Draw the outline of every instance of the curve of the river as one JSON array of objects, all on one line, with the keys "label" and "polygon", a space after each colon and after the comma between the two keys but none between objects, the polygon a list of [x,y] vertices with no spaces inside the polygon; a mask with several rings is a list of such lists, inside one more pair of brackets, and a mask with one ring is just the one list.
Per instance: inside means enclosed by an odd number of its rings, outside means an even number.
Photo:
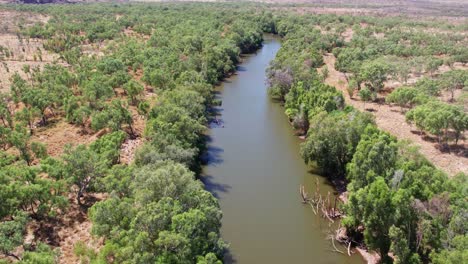
[{"label": "curve of the river", "polygon": [[320,191],[325,194],[334,190],[322,177],[310,173],[299,154],[299,142],[288,122],[282,107],[269,98],[265,82],[265,71],[269,63],[275,56],[280,47],[280,40],[266,35],[263,47],[257,53],[245,57],[236,74],[223,82],[218,91],[223,104],[219,108],[218,124],[212,124],[209,134],[207,157],[208,164],[204,168],[201,177],[207,188],[218,197],[223,214],[221,235],[230,245],[229,253],[224,262],[229,263],[317,263],[345,263],[352,264],[363,263],[362,259],[356,254],[351,257],[334,252],[330,241],[325,240],[331,229],[328,222],[315,215],[310,207],[303,205],[300,200],[299,187],[302,183],[310,193],[315,189],[316,178],[320,183]]}]

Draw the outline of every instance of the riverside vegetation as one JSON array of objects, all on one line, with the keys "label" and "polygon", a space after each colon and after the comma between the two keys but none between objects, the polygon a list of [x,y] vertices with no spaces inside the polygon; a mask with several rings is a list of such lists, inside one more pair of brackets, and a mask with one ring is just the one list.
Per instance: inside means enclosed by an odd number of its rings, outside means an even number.
[{"label": "riverside vegetation", "polygon": [[[279,34],[284,37],[284,42],[268,72],[271,95],[284,103],[285,111],[294,127],[307,137],[300,150],[304,160],[315,165],[331,180],[339,184],[343,182],[347,183],[348,200],[343,208],[345,215],[341,223],[346,227],[348,240],[355,244],[362,244],[380,254],[382,263],[464,263],[467,259],[467,202],[466,198],[467,174],[461,173],[450,178],[421,155],[416,147],[377,128],[371,113],[359,111],[345,104],[342,93],[322,82],[326,77],[326,69],[319,72],[315,69],[322,65],[322,53],[331,52],[337,55],[337,68],[349,74],[351,95],[356,89],[362,100],[373,100],[389,76],[406,79],[411,71],[419,71],[411,65],[418,61],[430,71],[445,62],[433,56],[442,54],[447,55],[445,63],[452,65],[454,61],[467,62],[465,41],[452,41],[453,36],[436,39],[424,34],[409,34],[401,29],[414,23],[394,18],[380,19],[330,16],[312,17],[299,17],[291,16],[278,22],[276,28]],[[458,140],[468,126],[468,117],[463,106],[443,102],[434,96],[443,89],[456,90],[467,86],[467,70],[452,70],[434,78],[425,77],[416,82],[414,86],[397,88],[386,99],[403,107],[413,108],[406,115],[408,122],[414,122],[421,129],[437,136],[440,141]],[[348,42],[338,35],[346,25],[352,26],[357,34]],[[336,29],[324,37],[317,25]],[[386,39],[379,39],[374,36],[375,32],[385,32]],[[359,23],[370,24],[369,28],[359,29]]]},{"label": "riverside vegetation", "polygon": [[[419,154],[416,148],[377,128],[370,113],[362,113],[346,105],[342,92],[323,83],[327,70],[316,71],[323,65],[323,53],[332,51],[337,57],[337,69],[347,73],[352,84],[349,93],[357,93],[364,100],[374,100],[389,76],[405,81],[411,73],[427,72],[431,74],[412,85],[395,89],[386,100],[409,109],[406,118],[420,129],[437,136],[440,143],[459,142],[468,125],[466,111],[457,103],[464,98],[451,96],[450,102],[442,102],[436,97],[444,88],[453,94],[467,85],[466,70],[452,70],[438,76],[434,73],[444,63],[454,69],[456,63],[468,63],[466,39],[457,33],[467,28],[434,22],[413,22],[400,18],[381,18],[328,15],[302,16],[295,14],[277,14],[262,5],[208,4],[95,4],[85,5],[4,6],[9,11],[50,16],[50,20],[25,27],[18,27],[17,36],[22,41],[41,40],[45,51],[60,55],[57,60],[40,68],[24,66],[21,73],[12,74],[10,91],[1,94],[0,111],[0,201],[0,253],[5,257],[0,262],[37,263],[54,263],[60,261],[62,251],[47,238],[28,239],[32,233],[40,233],[41,226],[58,221],[76,205],[88,214],[93,224],[92,234],[105,239],[97,250],[77,242],[73,250],[81,262],[97,263],[220,263],[227,246],[218,233],[222,214],[216,200],[196,178],[200,168],[199,156],[205,145],[203,133],[209,118],[209,106],[216,103],[212,94],[213,88],[222,78],[234,72],[241,53],[253,52],[261,46],[263,33],[275,33],[284,38],[283,45],[268,71],[271,95],[284,103],[286,113],[300,133],[307,135],[301,153],[306,162],[315,163],[333,182],[347,182],[348,197],[342,222],[354,244],[363,244],[380,253],[383,262],[412,263],[459,263],[467,258],[467,176],[462,173],[450,178]],[[67,144],[59,154],[53,156],[35,136],[58,122],[64,122],[79,129],[83,135],[100,135],[89,144]],[[119,160],[123,143],[136,138],[144,138],[133,162],[127,165]],[[447,29],[451,34],[415,32],[410,27]],[[347,43],[341,34],[351,27],[356,35]],[[0,58],[6,62],[11,55],[8,47],[1,47]],[[97,193],[106,194],[95,203]],[[384,39],[377,37],[380,32],[386,34]],[[34,230],[32,222],[41,224]]]}]

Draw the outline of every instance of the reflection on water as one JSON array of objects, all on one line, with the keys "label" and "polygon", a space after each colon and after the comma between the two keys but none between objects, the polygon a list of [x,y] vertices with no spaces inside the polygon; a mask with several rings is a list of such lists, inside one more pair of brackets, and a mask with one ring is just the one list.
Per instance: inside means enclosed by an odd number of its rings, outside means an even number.
[{"label": "reflection on water", "polygon": [[329,223],[313,214],[312,210],[300,202],[299,185],[304,184],[309,192],[315,189],[316,178],[320,183],[320,191],[326,195],[329,191],[333,193],[333,189],[319,176],[311,174],[299,155],[299,140],[294,134],[280,105],[269,99],[265,82],[265,71],[269,63],[275,56],[280,46],[280,41],[271,37],[265,41],[263,48],[253,55],[245,57],[245,61],[238,67],[239,72],[222,84],[217,95],[222,101],[222,105],[216,108],[218,122],[212,121],[208,141],[207,151],[204,155],[205,165],[201,178],[207,188],[218,198],[223,212],[222,231],[223,238],[230,244],[230,249],[225,259],[225,263],[363,263],[358,255],[350,257],[334,252],[330,242],[325,239],[332,229]]}]

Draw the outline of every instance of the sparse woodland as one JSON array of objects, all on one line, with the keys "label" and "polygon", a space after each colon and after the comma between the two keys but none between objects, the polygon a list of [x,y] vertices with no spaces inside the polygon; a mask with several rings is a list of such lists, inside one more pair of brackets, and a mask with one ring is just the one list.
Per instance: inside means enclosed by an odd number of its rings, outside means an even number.
[{"label": "sparse woodland", "polygon": [[[468,47],[466,24],[432,21],[415,21],[401,17],[378,18],[369,16],[327,15],[302,15],[286,12],[276,13],[264,5],[179,3],[171,4],[14,5],[2,7],[7,11],[44,16],[50,18],[17,28],[17,37],[26,43],[33,40],[43,46],[34,51],[35,61],[42,61],[46,54],[57,54],[39,67],[27,63],[11,75],[8,89],[0,94],[0,263],[59,263],[67,256],[69,262],[100,263],[221,263],[228,244],[219,237],[222,213],[215,197],[205,189],[197,177],[201,166],[199,156],[205,148],[204,133],[210,118],[210,106],[214,104],[213,87],[235,71],[243,53],[253,52],[260,48],[264,33],[277,34],[283,38],[282,47],[267,71],[270,95],[284,104],[285,112],[292,124],[305,139],[300,152],[305,161],[318,168],[334,183],[347,183],[338,188],[347,192],[348,200],[343,209],[347,239],[355,246],[366,247],[379,253],[383,263],[463,263],[467,258],[468,174],[449,175],[436,167],[419,152],[417,147],[378,128],[371,112],[360,111],[347,104],[343,92],[325,83],[328,71],[324,66],[324,54],[332,54],[337,58],[335,68],[346,75],[350,97],[364,101],[378,101],[382,104],[396,104],[420,132],[435,137],[444,148],[464,147],[468,118],[466,110]],[[79,210],[92,225],[89,235],[101,240],[93,247],[89,241],[75,241],[70,252],[64,252],[62,241],[42,236],[41,228],[50,224],[59,225],[72,210]],[[55,127],[67,127],[70,131],[52,153],[49,143],[54,142]],[[7,67],[14,56],[10,47],[0,46],[0,67]],[[123,162],[122,153],[129,142],[141,142],[132,156],[132,162]],[[399,82],[398,87],[388,88],[389,81]],[[345,36],[350,29],[353,33],[349,40]]]},{"label": "sparse woodland", "polygon": [[[53,263],[63,257],[60,251],[47,246],[47,240],[25,241],[31,232],[28,222],[48,223],[56,221],[77,203],[79,210],[86,210],[93,224],[92,234],[104,238],[105,242],[99,251],[82,242],[74,244],[75,255],[84,262],[147,263],[219,263],[226,245],[219,235],[221,213],[217,201],[194,176],[199,170],[198,156],[204,145],[203,134],[206,127],[213,85],[234,71],[242,53],[254,51],[261,45],[263,32],[271,30],[272,15],[244,11],[238,12],[222,7],[209,7],[193,5],[87,5],[81,6],[17,6],[19,12],[45,13],[51,17],[47,24],[37,23],[18,32],[23,39],[41,39],[45,50],[61,55],[55,62],[45,65],[42,69],[25,66],[20,73],[12,74],[10,92],[2,94],[1,109],[1,153],[0,194],[1,198],[0,251],[8,260],[23,263]],[[56,123],[63,121],[78,128],[81,134],[92,136],[98,134],[97,139],[89,144],[67,143],[59,155],[47,155],[47,145],[32,137]],[[144,138],[131,165],[121,164],[120,153],[124,141]],[[105,193],[106,199],[96,202],[95,193]],[[135,127],[136,120],[144,119],[144,129]],[[2,49],[6,58],[9,54],[7,49]]]}]

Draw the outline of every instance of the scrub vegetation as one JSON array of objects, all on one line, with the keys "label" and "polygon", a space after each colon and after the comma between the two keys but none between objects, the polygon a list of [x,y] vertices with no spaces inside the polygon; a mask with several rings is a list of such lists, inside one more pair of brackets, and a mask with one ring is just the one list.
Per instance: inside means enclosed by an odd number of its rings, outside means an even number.
[{"label": "scrub vegetation", "polygon": [[[204,146],[204,133],[209,115],[207,109],[213,102],[212,88],[224,77],[234,72],[241,53],[253,52],[261,46],[263,32],[271,31],[272,23],[271,14],[215,6],[195,5],[102,5],[12,6],[8,11],[47,14],[49,21],[18,29],[18,37],[23,41],[40,40],[45,51],[59,55],[59,59],[40,68],[27,65],[18,73],[12,74],[10,91],[1,94],[1,125],[0,220],[0,251],[4,258],[1,262],[35,263],[40,259],[42,263],[66,262],[121,263],[220,263],[226,246],[219,233],[221,214],[217,201],[195,177],[200,168],[199,155]],[[73,210],[84,211],[92,222],[91,234],[105,239],[94,248],[90,241],[73,241],[74,258],[66,259],[64,237],[51,244],[55,229],[45,231],[49,237],[42,239],[37,234],[49,223],[61,222],[63,217]],[[86,144],[69,141],[59,153],[47,153],[47,145],[35,137],[62,122],[77,128],[80,134],[95,139]],[[132,163],[127,165],[119,161],[122,144],[138,138],[143,139]],[[10,54],[5,47],[3,59],[8,60]],[[142,118],[145,124],[137,127]]]},{"label": "scrub vegetation", "polygon": [[[8,87],[2,87],[0,99],[0,263],[221,263],[228,244],[219,237],[222,213],[216,199],[197,178],[201,166],[199,157],[206,147],[204,134],[210,119],[210,106],[217,104],[212,87],[235,71],[243,53],[250,53],[260,49],[264,33],[277,34],[283,38],[282,46],[267,72],[270,95],[284,104],[286,114],[299,133],[305,137],[301,151],[304,160],[319,168],[329,179],[348,191],[342,222],[355,246],[364,246],[379,253],[383,263],[459,263],[467,259],[467,176],[464,171],[450,177],[419,153],[417,147],[378,128],[372,113],[348,105],[346,94],[326,82],[332,70],[343,72],[348,82],[348,95],[369,103],[397,104],[406,115],[406,120],[447,148],[464,149],[464,133],[468,126],[466,99],[468,48],[466,24],[435,21],[416,21],[403,18],[341,15],[302,15],[295,12],[280,12],[268,5],[242,3],[108,4],[66,5],[2,5],[2,14],[22,14],[16,21],[1,28],[21,46],[0,46],[0,65],[9,76]],[[326,54],[336,56],[334,69],[323,67]],[[388,81],[399,81],[398,88],[388,90]],[[441,96],[445,92],[450,96],[445,101]]]},{"label": "scrub vegetation", "polygon": [[[439,35],[427,34],[412,28],[429,26],[428,24],[393,18],[380,19],[332,15],[299,17],[292,15],[278,20],[276,27],[279,35],[284,36],[283,45],[268,70],[271,95],[284,103],[285,111],[294,127],[306,137],[301,148],[301,153],[305,161],[317,167],[332,181],[339,185],[345,183],[348,197],[343,209],[344,213],[342,223],[352,244],[366,247],[379,253],[382,263],[461,263],[467,260],[466,214],[467,210],[466,198],[467,174],[460,173],[450,178],[419,153],[418,148],[407,141],[401,140],[377,127],[372,113],[358,110],[346,104],[342,92],[324,83],[327,68],[316,69],[323,65],[322,55],[333,53],[337,58],[335,68],[346,73],[350,85],[348,92],[364,101],[377,101],[388,80],[395,79],[405,83],[410,74],[427,75],[413,84],[399,87],[385,96],[386,103],[394,103],[405,109],[408,122],[415,123],[419,130],[435,135],[441,144],[458,143],[468,125],[467,113],[463,106],[455,103],[451,96],[447,103],[436,96],[446,89],[452,94],[455,89],[466,89],[468,71],[453,69],[453,64],[466,64],[466,38],[458,33]],[[341,34],[350,26],[355,34],[347,42]],[[450,69],[447,73],[434,74],[444,62]]]}]

